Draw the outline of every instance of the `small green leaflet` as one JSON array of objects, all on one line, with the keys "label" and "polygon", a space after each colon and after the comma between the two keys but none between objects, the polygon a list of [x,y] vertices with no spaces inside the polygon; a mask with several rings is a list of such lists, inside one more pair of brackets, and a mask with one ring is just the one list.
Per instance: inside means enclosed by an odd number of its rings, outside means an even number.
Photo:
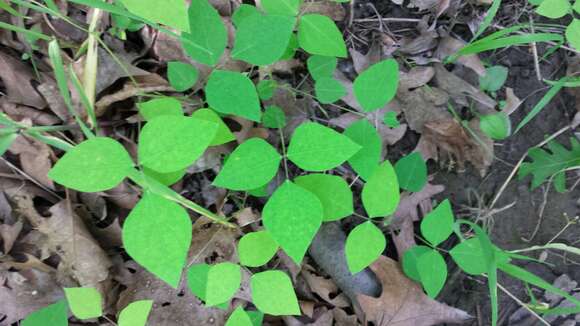
[{"label": "small green leaflet", "polygon": [[197,110],[192,113],[191,117],[193,118],[207,121],[212,122],[218,125],[217,133],[212,141],[211,140],[210,146],[215,146],[227,143],[236,139],[235,137],[228,127],[217,113],[212,110],[208,108],[203,108]]},{"label": "small green leaflet", "polygon": [[362,192],[362,199],[363,205],[367,213],[370,218],[385,217],[393,214],[396,210],[400,200],[399,187],[396,173],[391,163],[387,160],[377,167],[364,186]]},{"label": "small green leaflet", "polygon": [[110,138],[100,137],[94,137],[79,144],[65,154],[48,173],[49,178],[62,185],[69,188],[84,192],[96,192],[108,190],[117,186],[128,174],[133,168],[133,163],[129,155],[122,145],[116,141]]},{"label": "small green leaflet", "polygon": [[423,218],[420,225],[421,232],[424,238],[434,246],[437,246],[448,238],[453,231],[454,217],[449,200],[447,199],[440,203],[437,207]]},{"label": "small green leaflet", "polygon": [[176,91],[180,92],[185,91],[191,88],[196,84],[198,77],[199,73],[197,69],[193,66],[189,64],[184,63],[177,61],[173,61],[168,63],[168,77],[170,84]]},{"label": "small green leaflet", "polygon": [[293,33],[290,38],[290,40],[287,48],[280,60],[288,60],[293,58],[299,46],[298,41],[298,39],[296,33]]},{"label": "small green leaflet", "polygon": [[498,91],[504,84],[507,79],[508,75],[508,69],[503,66],[494,66],[486,69],[486,74],[479,77],[479,85],[481,90],[493,92]]},{"label": "small green leaflet", "polygon": [[357,100],[365,111],[369,112],[377,110],[383,107],[395,97],[399,81],[399,69],[397,61],[393,59],[386,59],[371,66],[361,73],[355,80],[353,86],[354,94]]},{"label": "small green leaflet", "polygon": [[580,19],[573,19],[573,20],[568,26],[566,29],[565,34],[567,40],[575,49],[580,50]]},{"label": "small green leaflet", "polygon": [[288,148],[287,157],[300,168],[309,171],[323,171],[333,169],[348,160],[362,148],[349,138],[339,133],[332,129],[316,123],[302,123],[295,131],[293,135]]},{"label": "small green leaflet", "polygon": [[18,134],[14,132],[15,133],[10,133],[2,135],[0,135],[0,155],[4,155],[4,154],[8,149],[16,138],[17,138]]},{"label": "small green leaflet", "polygon": [[395,169],[400,187],[405,190],[413,192],[420,192],[427,183],[427,166],[419,152],[414,152],[400,159],[395,165]]},{"label": "small green leaflet", "polygon": [[308,70],[312,77],[315,81],[324,78],[332,77],[335,70],[337,66],[337,58],[335,57],[316,55],[312,55],[307,60],[307,66]]},{"label": "small green leaflet", "polygon": [[341,219],[352,214],[354,210],[353,201],[353,194],[347,182],[341,177],[333,175],[323,174],[310,174],[297,177],[294,181],[297,185],[311,192],[318,197],[323,207],[323,221],[333,221]]},{"label": "small green leaflet", "polygon": [[182,0],[164,0],[162,10],[160,10],[158,0],[121,0],[122,3],[126,8],[130,12],[145,19],[156,23],[160,23],[176,29],[183,32],[190,32],[190,26],[188,22],[186,2]]},{"label": "small green leaflet", "polygon": [[192,223],[185,209],[176,203],[151,193],[145,193],[142,198],[132,210],[124,223],[122,232],[123,242],[126,251],[133,259],[147,270],[169,284],[174,288],[177,288],[186,259],[192,236]]},{"label": "small green leaflet", "polygon": [[269,79],[264,79],[259,82],[256,87],[260,99],[263,100],[268,100],[272,98],[276,89],[278,85],[276,81],[277,80]]},{"label": "small green leaflet", "polygon": [[226,326],[253,326],[252,322],[249,316],[244,310],[241,306],[238,306],[230,316],[227,321],[225,325]]},{"label": "small green leaflet", "polygon": [[390,128],[396,128],[400,126],[400,122],[399,122],[397,117],[397,113],[393,111],[389,111],[387,112],[386,112],[383,118],[383,123],[389,127]]},{"label": "small green leaflet", "polygon": [[432,249],[419,256],[417,263],[417,269],[421,279],[421,283],[426,292],[429,297],[434,298],[437,296],[443,287],[447,278],[447,266],[443,257],[438,251]]},{"label": "small green leaflet", "polygon": [[[457,265],[466,273],[472,275],[478,275],[489,272],[485,259],[485,255],[479,238],[475,237],[461,242],[451,249],[449,253]],[[505,252],[494,246],[495,258],[498,264],[509,263],[510,259],[509,255]]]},{"label": "small green leaflet", "polygon": [[259,15],[261,14],[255,6],[246,4],[241,4],[235,11],[232,16],[232,21],[235,26],[238,27],[242,22],[244,20],[248,17],[255,15]]},{"label": "small green leaflet", "polygon": [[326,104],[330,104],[336,102],[347,94],[346,90],[342,83],[332,77],[325,77],[318,79],[315,83],[315,89],[316,97],[320,103]]},{"label": "small green leaflet", "polygon": [[260,311],[246,311],[250,318],[253,326],[261,326],[263,325],[264,313],[263,313]]},{"label": "small green leaflet", "polygon": [[370,122],[366,119],[360,119],[349,126],[345,129],[344,134],[356,143],[362,146],[361,150],[349,159],[348,162],[357,174],[364,180],[368,180],[379,165],[382,155],[382,141],[380,135]]},{"label": "small green leaflet", "polygon": [[230,300],[240,287],[241,281],[241,271],[240,266],[229,262],[224,262],[212,266],[205,264],[200,264],[192,265],[188,272],[188,285],[191,291],[209,306],[214,306],[219,305]]},{"label": "small green leaflet", "polygon": [[542,16],[553,19],[561,18],[562,17],[569,13],[571,9],[571,5],[569,0],[543,0],[536,10],[537,13]]},{"label": "small green leaflet", "polygon": [[299,315],[301,314],[296,295],[290,279],[286,274],[280,271],[272,270],[254,274],[251,279],[251,283],[252,301],[257,308],[264,313],[276,316],[287,315]]},{"label": "small green leaflet", "polygon": [[505,112],[499,112],[492,114],[484,115],[480,116],[480,126],[481,131],[491,138],[495,140],[502,140],[508,137],[511,133],[511,122],[509,118]]},{"label": "small green leaflet", "polygon": [[267,263],[275,254],[278,249],[278,245],[267,231],[259,231],[257,232],[252,232],[245,235],[241,238],[238,244],[238,251],[240,262],[243,265],[250,267],[258,267]]},{"label": "small green leaflet", "polygon": [[233,58],[245,61],[254,65],[263,66],[272,64],[280,59],[285,53],[295,26],[296,19],[294,17],[277,15],[266,15],[258,14],[247,17],[241,21],[237,27],[236,36],[233,50],[231,54]]},{"label": "small green leaflet", "polygon": [[421,279],[419,272],[417,268],[417,264],[419,257],[425,253],[430,251],[432,249],[426,246],[418,245],[410,248],[406,250],[403,256],[402,268],[405,274],[410,278],[420,283]]},{"label": "small green leaflet", "polygon": [[573,8],[576,13],[580,14],[580,2],[579,0],[575,0],[574,3]]},{"label": "small green leaflet", "polygon": [[154,99],[146,102],[138,103],[137,106],[139,108],[139,112],[148,122],[156,117],[164,115],[183,116],[183,111],[182,106],[180,102],[174,98],[170,97],[162,97],[160,98]]},{"label": "small green leaflet", "polygon": [[298,31],[298,42],[301,48],[311,54],[326,56],[347,58],[347,53],[346,46],[341,33],[334,22],[329,17],[317,14],[308,14],[301,17],[300,19]]},{"label": "small green leaflet", "polygon": [[284,111],[280,107],[273,105],[266,107],[266,108],[262,117],[262,122],[265,128],[284,128],[286,125],[286,117]]},{"label": "small green leaflet", "polygon": [[348,267],[351,273],[355,274],[361,271],[376,261],[386,248],[386,240],[381,230],[370,221],[361,224],[354,228],[348,235],[345,246],[345,253]]},{"label": "small green leaflet", "polygon": [[261,0],[261,6],[264,11],[269,14],[274,15],[282,15],[295,16],[298,14],[302,0]]},{"label": "small green leaflet", "polygon": [[216,134],[219,126],[215,123],[194,118],[164,115],[155,118],[148,122],[143,128],[139,137],[138,155],[140,164],[153,170],[163,173],[174,172],[187,167],[200,157],[209,146]]},{"label": "small green leaflet", "polygon": [[94,288],[87,288],[80,287],[76,288],[64,288],[65,295],[67,299],[69,307],[74,316],[80,319],[87,319],[100,317],[102,314],[102,301],[101,294]]},{"label": "small green leaflet", "polygon": [[118,321],[118,326],[146,326],[147,320],[153,304],[153,301],[149,300],[139,300],[131,303],[122,310],[119,316]]},{"label": "small green leaflet", "polygon": [[[204,64],[212,66],[217,64],[225,49],[227,44],[227,33],[226,28],[218,12],[209,4],[207,0],[191,0],[191,4],[188,11],[190,29],[192,33],[182,33],[181,37],[188,41],[182,41],[182,45],[187,54],[194,60]],[[159,3],[155,0],[155,7],[158,10]],[[134,1],[143,1],[141,0],[131,0]]]},{"label": "small green leaflet", "polygon": [[182,178],[186,174],[186,169],[182,169],[174,172],[162,173],[156,171],[143,166],[143,173],[148,176],[156,180],[162,184],[169,186],[174,184]]},{"label": "small green leaflet", "polygon": [[233,190],[250,190],[258,188],[269,182],[277,173],[280,162],[282,158],[275,148],[261,138],[251,138],[237,147],[227,160],[219,174],[213,182],[213,185]]},{"label": "small green leaflet", "polygon": [[33,312],[26,317],[20,324],[22,326],[44,326],[48,325],[53,326],[68,326],[68,319],[67,304],[64,299],[55,303]]},{"label": "small green leaflet", "polygon": [[300,187],[289,181],[286,181],[275,191],[266,204],[263,209],[262,218],[264,226],[269,232],[272,237],[296,264],[300,265],[303,258],[310,244],[321,225],[323,217],[323,208],[319,199],[312,193]]},{"label": "small green leaflet", "polygon": [[214,70],[210,76],[205,89],[208,105],[220,113],[237,115],[253,121],[259,122],[261,114],[260,104],[257,92],[255,87],[251,80],[243,74],[236,72],[218,70]]}]

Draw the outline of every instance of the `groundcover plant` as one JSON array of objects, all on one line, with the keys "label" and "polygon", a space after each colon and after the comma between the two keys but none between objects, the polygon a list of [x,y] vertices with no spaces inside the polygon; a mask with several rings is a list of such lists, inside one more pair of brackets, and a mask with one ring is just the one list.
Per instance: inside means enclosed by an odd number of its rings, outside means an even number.
[{"label": "groundcover plant", "polygon": [[[341,28],[322,9],[312,10],[312,3],[299,0],[264,0],[248,3],[237,2],[227,19],[220,15],[218,1],[198,0],[126,0],[105,2],[97,0],[42,1],[0,0],[0,9],[17,20],[39,12],[49,20],[86,32],[81,48],[74,48],[66,38],[46,35],[44,30],[0,21],[0,26],[25,38],[28,61],[35,50],[48,54],[42,65],[51,67],[54,73],[53,100],[61,104],[61,112],[71,124],[33,124],[34,120],[20,120],[8,111],[0,114],[0,152],[14,147],[20,135],[52,149],[59,159],[45,174],[53,192],[103,193],[129,184],[141,194],[123,221],[121,234],[124,256],[174,289],[184,287],[205,306],[227,312],[226,326],[261,325],[265,316],[311,316],[313,307],[298,299],[296,271],[270,263],[277,254],[287,258],[287,265],[299,270],[322,225],[348,219],[350,227],[341,254],[350,276],[375,271],[388,263],[384,255],[395,247],[389,240],[397,236],[403,214],[410,215],[409,198],[420,197],[431,187],[427,161],[444,152],[477,165],[474,159],[457,155],[454,140],[466,139],[486,157],[494,140],[504,140],[525,127],[561,89],[579,86],[575,75],[551,83],[550,90],[512,132],[507,103],[476,114],[478,123],[471,123],[448,98],[439,105],[449,126],[443,135],[432,130],[431,117],[425,118],[424,141],[434,143],[434,157],[411,149],[399,158],[386,159],[384,151],[390,135],[401,127],[400,115],[387,108],[397,96],[420,97],[412,88],[429,89],[425,82],[415,87],[406,69],[413,66],[402,57],[385,56],[362,65],[350,81],[336,71],[340,61],[350,56]],[[522,304],[536,317],[580,313],[580,300],[516,264],[518,260],[534,260],[522,252],[554,249],[578,255],[580,249],[559,243],[507,252],[492,243],[488,227],[466,217],[456,218],[450,200],[442,198],[432,209],[426,209],[414,236],[411,224],[411,237],[403,251],[397,246],[402,279],[417,292],[418,303],[434,305],[449,278],[447,256],[465,273],[487,281],[490,303],[485,320],[492,325],[498,324],[498,273],[563,297],[572,303],[566,308],[537,305],[533,296],[530,304]],[[68,325],[70,311],[76,320],[124,326],[146,325],[156,297],[128,302],[113,316],[105,303],[111,292],[76,278],[62,294],[22,318],[21,326]],[[524,26],[515,26],[483,36],[502,4],[495,0],[473,39],[440,58],[441,62],[460,64],[472,68],[476,54],[515,45],[550,42],[578,49],[580,36],[578,19],[572,17],[564,32],[524,32]],[[138,68],[128,65],[104,44],[105,36],[125,40],[144,30],[170,40],[187,54],[187,60],[169,60],[166,66],[167,86],[156,88],[153,81],[139,80]],[[251,201],[263,200],[263,208],[247,224],[224,213],[218,202],[211,210],[171,188],[207,159],[209,152],[221,162],[208,187],[230,194],[240,209],[251,208]],[[573,137],[569,149],[553,140],[529,150],[530,160],[518,163],[520,178],[533,174],[532,189],[550,181],[558,191],[566,192],[566,172],[580,166],[580,143]],[[239,236],[232,261],[198,261],[190,252],[195,231],[191,218],[208,221]],[[377,325],[389,325],[388,317],[405,325],[430,325],[445,321],[468,321],[469,316],[442,305],[449,316],[396,315],[385,301],[382,314],[372,313],[363,297],[358,305],[360,322],[372,321]],[[108,105],[125,101],[138,96],[134,141],[110,131],[116,124],[99,120]],[[506,66],[480,66],[479,86],[469,95],[494,102],[509,76]],[[130,82],[116,98],[99,99],[99,69],[107,57]],[[280,91],[314,100],[325,119],[300,118],[273,100]],[[275,67],[301,60],[312,84],[312,93],[305,93],[275,77]],[[578,15],[579,2],[545,0],[535,4],[539,14],[551,18]],[[65,14],[64,4],[87,10],[88,26],[79,26]],[[320,6],[354,10],[355,1],[319,1]],[[327,124],[337,114],[325,111],[325,106],[346,111],[342,124]],[[439,1],[437,17],[450,5]],[[406,123],[413,129],[411,118],[405,110]],[[232,126],[232,120],[243,127],[242,132]],[[350,180],[337,171],[349,171]],[[419,201],[430,204],[432,195]],[[70,56],[85,59],[71,63]],[[106,19],[107,32],[101,34]]]}]

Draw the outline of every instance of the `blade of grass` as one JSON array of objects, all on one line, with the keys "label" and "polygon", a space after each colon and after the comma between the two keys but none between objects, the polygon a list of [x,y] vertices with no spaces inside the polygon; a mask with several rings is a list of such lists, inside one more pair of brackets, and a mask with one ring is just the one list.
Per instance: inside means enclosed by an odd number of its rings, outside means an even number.
[{"label": "blade of grass", "polygon": [[497,13],[499,9],[501,4],[501,0],[494,0],[483,21],[475,35],[473,36],[472,41],[472,42],[476,40],[491,24]]},{"label": "blade of grass", "polygon": [[47,7],[54,11],[59,11],[59,9],[53,0],[44,0],[44,3],[45,1]]},{"label": "blade of grass", "polygon": [[533,246],[528,248],[517,250],[509,251],[512,253],[518,253],[532,251],[540,250],[553,249],[565,251],[580,256],[580,248],[573,247],[562,243],[552,243],[547,245],[539,246]]},{"label": "blade of grass", "polygon": [[513,133],[515,134],[534,118],[538,114],[544,109],[544,108],[561,89],[568,78],[565,77],[561,79],[548,90],[548,91],[542,98],[534,107],[524,118],[518,125]]},{"label": "blade of grass", "polygon": [[14,16],[19,17],[26,17],[20,13],[13,8],[3,0],[0,0],[0,10],[3,10]]},{"label": "blade of grass", "polygon": [[82,86],[80,81],[77,76],[72,67],[72,65],[69,65],[69,74],[71,78],[72,83],[75,88],[75,90],[79,93],[81,101],[87,112],[88,117],[92,127],[94,128],[96,133],[98,133],[97,122],[93,104],[89,100]]},{"label": "blade of grass", "polygon": [[2,22],[0,20],[0,28],[8,30],[19,33],[25,34],[33,38],[41,39],[46,41],[50,41],[52,38],[48,35],[30,30],[20,27]]},{"label": "blade of grass", "polygon": [[83,72],[83,80],[84,90],[90,107],[94,106],[95,98],[98,63],[98,51],[96,38],[98,38],[97,26],[102,15],[102,11],[98,9],[94,9],[89,26],[89,32],[87,42],[87,51],[85,64],[85,68]]},{"label": "blade of grass", "polygon": [[480,53],[481,52],[511,46],[536,42],[558,41],[562,41],[563,39],[562,35],[550,33],[538,33],[534,34],[529,34],[510,36],[488,40],[484,39],[469,45],[463,48],[456,54],[457,56]]}]

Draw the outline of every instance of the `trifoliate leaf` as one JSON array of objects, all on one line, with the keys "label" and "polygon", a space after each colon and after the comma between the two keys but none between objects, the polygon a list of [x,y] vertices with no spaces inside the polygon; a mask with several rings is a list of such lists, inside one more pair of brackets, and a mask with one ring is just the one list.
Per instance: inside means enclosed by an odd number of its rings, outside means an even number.
[{"label": "trifoliate leaf", "polygon": [[344,134],[356,143],[362,146],[361,150],[349,159],[348,162],[357,174],[364,180],[368,180],[380,163],[382,152],[382,141],[380,135],[367,119],[361,119],[352,124],[345,129]]},{"label": "trifoliate leaf", "polygon": [[315,91],[316,97],[320,103],[327,104],[334,103],[347,94],[347,92],[343,84],[338,81],[332,77],[325,77],[318,79],[315,83]]},{"label": "trifoliate leaf", "polygon": [[426,292],[429,297],[434,298],[437,296],[445,284],[447,277],[447,266],[443,257],[438,251],[431,249],[418,257],[417,265],[417,269],[421,279],[421,283]]},{"label": "trifoliate leaf", "polygon": [[447,199],[442,202],[432,211],[423,218],[420,225],[421,232],[424,238],[434,246],[438,245],[449,237],[453,231],[454,217],[450,202]]},{"label": "trifoliate leaf", "polygon": [[511,122],[508,116],[505,112],[499,112],[492,114],[484,115],[480,116],[480,127],[481,131],[491,138],[495,140],[502,140],[508,137],[511,133]]},{"label": "trifoliate leaf", "polygon": [[254,65],[262,66],[272,64],[280,59],[285,53],[295,26],[296,19],[294,17],[275,15],[265,15],[259,14],[249,16],[242,20],[237,28],[234,46],[231,54],[233,58],[245,61]]},{"label": "trifoliate leaf", "polygon": [[100,137],[94,137],[79,144],[65,154],[48,173],[48,177],[63,186],[84,192],[96,192],[108,190],[114,188],[126,177],[133,167],[133,163],[129,155],[122,145],[110,138]]},{"label": "trifoliate leaf", "polygon": [[251,283],[252,301],[257,308],[264,313],[276,316],[285,315],[299,315],[301,314],[296,295],[290,279],[284,272],[272,270],[254,274],[251,279]]},{"label": "trifoliate leaf", "polygon": [[287,156],[292,162],[302,169],[310,171],[323,171],[335,168],[349,159],[362,148],[349,138],[339,133],[332,129],[316,123],[304,123],[295,130],[289,145]]},{"label": "trifoliate leaf", "polygon": [[295,16],[298,14],[302,0],[261,0],[261,6],[264,11],[269,14],[274,15],[282,15]]},{"label": "trifoliate leaf", "polygon": [[382,253],[386,247],[386,240],[381,230],[369,221],[356,226],[348,235],[345,246],[345,253],[348,267],[351,273],[355,274],[363,270],[375,261]]},{"label": "trifoliate leaf", "polygon": [[238,306],[234,311],[229,317],[225,325],[226,326],[253,326],[252,322],[249,315],[247,314],[241,306]]},{"label": "trifoliate leaf", "polygon": [[213,140],[211,141],[210,146],[215,146],[227,143],[231,141],[235,140],[235,137],[228,127],[217,113],[210,109],[206,108],[195,110],[190,117],[202,120],[209,121],[215,123],[218,127],[217,132]]},{"label": "trifoliate leaf", "polygon": [[259,96],[261,100],[268,100],[272,98],[276,89],[278,85],[276,81],[271,79],[265,79],[260,81],[257,85],[257,91]]},{"label": "trifoliate leaf", "polygon": [[484,76],[480,76],[479,81],[479,85],[481,90],[487,91],[494,92],[500,89],[504,84],[507,79],[508,75],[508,69],[503,66],[494,66],[486,69],[486,72]]},{"label": "trifoliate leaf", "polygon": [[185,91],[189,89],[194,86],[197,81],[199,73],[197,69],[193,66],[189,64],[184,63],[177,61],[173,61],[168,63],[168,77],[170,84],[176,91],[180,92]]},{"label": "trifoliate leaf", "polygon": [[573,19],[573,20],[568,26],[566,29],[565,34],[566,38],[570,45],[572,45],[576,50],[580,50],[580,19]]},{"label": "trifoliate leaf", "polygon": [[427,167],[426,163],[418,152],[414,152],[400,159],[395,165],[395,169],[400,187],[405,190],[413,192],[420,192],[427,183]]},{"label": "trifoliate leaf", "polygon": [[322,78],[327,78],[332,77],[335,70],[337,66],[337,58],[333,57],[317,55],[313,55],[308,58],[307,63],[307,67],[309,72],[314,80],[318,80]]},{"label": "trifoliate leaf", "polygon": [[353,86],[355,97],[365,111],[369,112],[377,110],[383,107],[394,98],[397,90],[399,79],[399,69],[397,61],[393,59],[387,59],[371,66],[362,72],[355,80]]},{"label": "trifoliate leaf", "polygon": [[272,237],[296,264],[300,265],[303,258],[310,244],[321,225],[323,217],[323,209],[320,200],[313,194],[289,181],[285,181],[272,195],[264,207],[262,214],[263,225]]},{"label": "trifoliate leaf", "polygon": [[159,3],[155,0],[123,0],[121,1],[127,10],[138,16],[150,21],[163,24],[183,32],[189,32],[190,28],[188,21],[187,10],[185,2],[181,0],[166,0],[163,4],[163,10],[159,10]]},{"label": "trifoliate leaf", "polygon": [[418,270],[417,263],[420,256],[427,252],[431,251],[431,248],[427,247],[428,246],[417,245],[406,250],[403,256],[403,260],[402,265],[403,270],[408,277],[418,282],[421,282],[421,278]]},{"label": "trifoliate leaf", "polygon": [[378,217],[385,217],[393,214],[396,210],[400,200],[399,187],[395,170],[389,161],[386,161],[377,167],[364,186],[362,193],[362,199],[363,205],[369,217],[373,218]]},{"label": "trifoliate leaf", "polygon": [[147,320],[153,304],[153,300],[140,300],[131,303],[121,311],[118,321],[118,326],[146,326]]},{"label": "trifoliate leaf", "polygon": [[26,317],[20,324],[22,326],[44,326],[48,325],[55,326],[68,326],[68,319],[67,304],[65,300],[60,300],[55,303],[33,312]]},{"label": "trifoliate leaf", "polygon": [[187,167],[200,157],[209,146],[211,142],[215,137],[219,126],[215,123],[189,117],[171,116],[165,115],[154,118],[145,125],[140,133],[138,150],[139,162],[144,166],[161,173],[174,172]]},{"label": "trifoliate leaf", "polygon": [[311,174],[298,177],[294,181],[297,185],[309,191],[318,197],[323,207],[323,221],[334,221],[343,218],[352,214],[354,210],[353,201],[353,194],[347,182],[341,177],[333,175],[323,174]]},{"label": "trifoliate leaf", "polygon": [[219,112],[225,114],[231,114],[243,117],[253,121],[259,122],[261,113],[259,99],[254,85],[248,77],[240,73],[228,71],[214,70],[210,76],[205,89],[207,101],[210,107]]},{"label": "trifoliate leaf", "polygon": [[102,314],[102,301],[101,294],[94,288],[87,288],[80,287],[76,288],[64,288],[65,295],[67,299],[69,307],[74,316],[80,319],[87,319],[100,317]]},{"label": "trifoliate leaf", "polygon": [[271,128],[284,128],[286,125],[286,117],[284,111],[280,107],[273,105],[266,107],[266,108],[262,117],[262,122],[264,127]]},{"label": "trifoliate leaf", "polygon": [[315,54],[324,56],[339,57],[347,58],[347,53],[346,46],[341,33],[334,22],[329,17],[317,14],[308,14],[301,17],[298,29],[298,40],[300,47],[310,54]]},{"label": "trifoliate leaf", "polygon": [[[191,33],[181,33],[181,43],[186,53],[194,60],[201,63],[212,66],[217,64],[225,49],[227,44],[227,33],[226,28],[219,14],[207,0],[192,0],[188,10],[189,24]],[[155,0],[155,10],[159,11],[159,2]],[[134,1],[143,1],[141,0],[131,0]]]},{"label": "trifoliate leaf", "polygon": [[237,147],[227,160],[219,174],[213,182],[213,185],[233,190],[248,190],[255,189],[269,182],[276,174],[281,160],[281,155],[271,145],[261,138],[251,138]]},{"label": "trifoliate leaf", "polygon": [[278,249],[278,245],[267,231],[259,231],[257,232],[252,232],[245,235],[241,238],[238,244],[238,251],[240,262],[243,265],[251,267],[258,267],[267,263],[275,254]]},{"label": "trifoliate leaf", "polygon": [[177,288],[186,259],[192,236],[192,223],[185,209],[176,203],[152,193],[146,193],[133,209],[125,221],[122,233],[124,246],[128,255],[147,270],[169,284],[174,288]]},{"label": "trifoliate leaf", "polygon": [[182,106],[180,102],[174,98],[170,97],[163,97],[140,103],[136,104],[139,109],[139,113],[148,121],[149,121],[159,116],[166,115],[183,116],[183,111]]},{"label": "trifoliate leaf", "polygon": [[561,18],[570,12],[571,5],[569,0],[543,0],[536,10],[537,13],[542,16],[553,19]]}]

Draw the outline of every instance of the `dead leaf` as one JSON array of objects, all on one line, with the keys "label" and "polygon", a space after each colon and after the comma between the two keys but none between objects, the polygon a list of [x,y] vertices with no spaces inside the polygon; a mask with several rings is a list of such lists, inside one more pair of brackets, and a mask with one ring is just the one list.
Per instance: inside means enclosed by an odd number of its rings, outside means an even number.
[{"label": "dead leaf", "polygon": [[369,267],[376,274],[382,285],[382,295],[378,298],[362,295],[356,296],[366,316],[367,320],[373,322],[377,326],[395,325],[400,326],[429,326],[441,323],[463,323],[473,318],[464,311],[445,305],[427,297],[418,285],[406,277],[400,269],[398,263],[388,257],[382,256]]},{"label": "dead leaf", "polygon": [[400,223],[404,220],[409,219],[412,221],[418,221],[420,214],[424,215],[432,210],[431,198],[444,191],[445,187],[442,185],[434,185],[428,182],[419,192],[408,193],[404,193],[402,197],[395,213],[391,221],[390,226],[398,228]]},{"label": "dead leaf", "polygon": [[416,8],[421,11],[435,8],[438,4],[440,0],[411,0],[408,5],[408,8]]},{"label": "dead leaf", "polygon": [[309,110],[313,107],[313,102],[312,98],[308,97],[297,99],[295,95],[291,90],[291,85],[284,83],[277,88],[271,100],[264,101],[264,106],[276,105],[284,111],[286,118],[286,125],[283,130],[284,135],[286,139],[290,139],[290,137],[298,126],[308,119],[309,115]]},{"label": "dead leaf", "polygon": [[421,133],[423,132],[425,124],[428,122],[452,118],[445,105],[447,104],[449,98],[447,93],[436,87],[423,86],[411,91],[406,91],[401,89],[396,98],[401,102],[401,106],[405,116],[405,119],[411,129]]},{"label": "dead leaf", "polygon": [[38,109],[42,109],[46,107],[46,103],[44,100],[38,93],[31,83],[35,78],[29,66],[25,64],[21,61],[2,51],[0,51],[0,78],[2,81],[6,90],[7,99],[11,102],[30,106]]},{"label": "dead leaf", "polygon": [[425,85],[434,78],[435,71],[433,67],[425,66],[419,66],[413,68],[407,72],[400,71],[399,89],[412,89],[420,87]]},{"label": "dead leaf", "polygon": [[518,98],[515,94],[512,88],[506,87],[506,102],[502,110],[505,114],[510,115],[524,102]]},{"label": "dead leaf", "polygon": [[251,207],[247,207],[232,214],[233,218],[235,218],[239,226],[242,227],[249,225],[258,221],[261,219],[259,212],[254,212],[254,211]]},{"label": "dead leaf", "polygon": [[[450,55],[454,54],[466,45],[466,43],[450,36],[446,36],[440,40],[439,44],[435,52],[434,57],[435,57],[442,61],[446,59]],[[456,62],[471,69],[476,72],[480,76],[484,76],[486,72],[485,67],[479,58],[476,54],[472,54],[468,55],[460,56]]]},{"label": "dead leaf", "polygon": [[19,159],[22,170],[36,181],[48,188],[54,190],[54,183],[47,175],[52,167],[52,163],[51,159],[52,151],[50,147],[46,144],[34,139],[20,136],[11,144],[9,151],[19,156]]},{"label": "dead leaf", "polygon": [[456,104],[466,107],[470,107],[472,102],[475,108],[481,114],[495,113],[496,101],[494,100],[478,88],[474,87],[463,79],[448,71],[446,69],[442,64],[435,64],[435,81],[438,87],[447,92]]},{"label": "dead leaf", "polygon": [[320,14],[328,17],[335,21],[343,21],[346,15],[346,11],[340,3],[330,1],[318,0],[314,0],[312,1],[306,1],[302,6],[303,14]]},{"label": "dead leaf", "polygon": [[302,269],[301,274],[304,278],[312,291],[322,298],[326,302],[331,304],[336,307],[344,308],[350,306],[350,302],[344,293],[337,294],[340,292],[338,286],[330,278],[326,278],[318,275],[317,274],[315,269],[309,265],[305,265]]},{"label": "dead leaf", "polygon": [[[0,99],[0,110],[6,114],[12,119],[16,121],[21,121],[27,119],[31,120],[33,125],[56,125],[62,121],[54,115],[48,112],[40,110],[30,107],[9,102],[5,96]],[[38,87],[40,92],[40,87],[42,84]]]},{"label": "dead leaf", "polygon": [[3,245],[3,249],[0,253],[0,257],[3,255],[8,254],[11,250],[13,245],[23,228],[23,222],[19,221],[12,225],[6,224],[0,224],[0,237],[2,240]]},{"label": "dead leaf", "polygon": [[[388,145],[392,145],[399,141],[405,134],[407,130],[407,124],[402,124],[398,127],[394,128],[387,127],[382,121],[385,113],[389,111],[397,112],[399,104],[395,99],[388,104],[388,107],[376,111],[370,112],[364,114],[371,124],[375,126],[384,144]],[[336,118],[331,119],[329,123],[342,128],[346,128],[351,124],[363,118],[360,115],[351,113],[345,113]]]},{"label": "dead leaf", "polygon": [[356,315],[349,315],[342,309],[338,308],[334,308],[333,310],[333,314],[335,322],[335,326],[359,326],[358,320]]},{"label": "dead leaf", "polygon": [[[438,36],[437,32],[433,30],[428,28],[428,16],[426,15],[422,17],[422,21],[418,23],[417,27],[420,34],[415,37],[405,37],[401,39],[399,43],[400,45],[399,51],[406,54],[412,55],[416,55],[433,49],[437,46],[438,42]],[[419,1],[433,1],[437,2],[439,0],[416,0]]]},{"label": "dead leaf", "polygon": [[380,61],[381,59],[381,45],[377,42],[373,42],[366,54],[362,54],[353,48],[348,49],[351,56],[355,70],[359,74],[366,70],[370,66]]}]

